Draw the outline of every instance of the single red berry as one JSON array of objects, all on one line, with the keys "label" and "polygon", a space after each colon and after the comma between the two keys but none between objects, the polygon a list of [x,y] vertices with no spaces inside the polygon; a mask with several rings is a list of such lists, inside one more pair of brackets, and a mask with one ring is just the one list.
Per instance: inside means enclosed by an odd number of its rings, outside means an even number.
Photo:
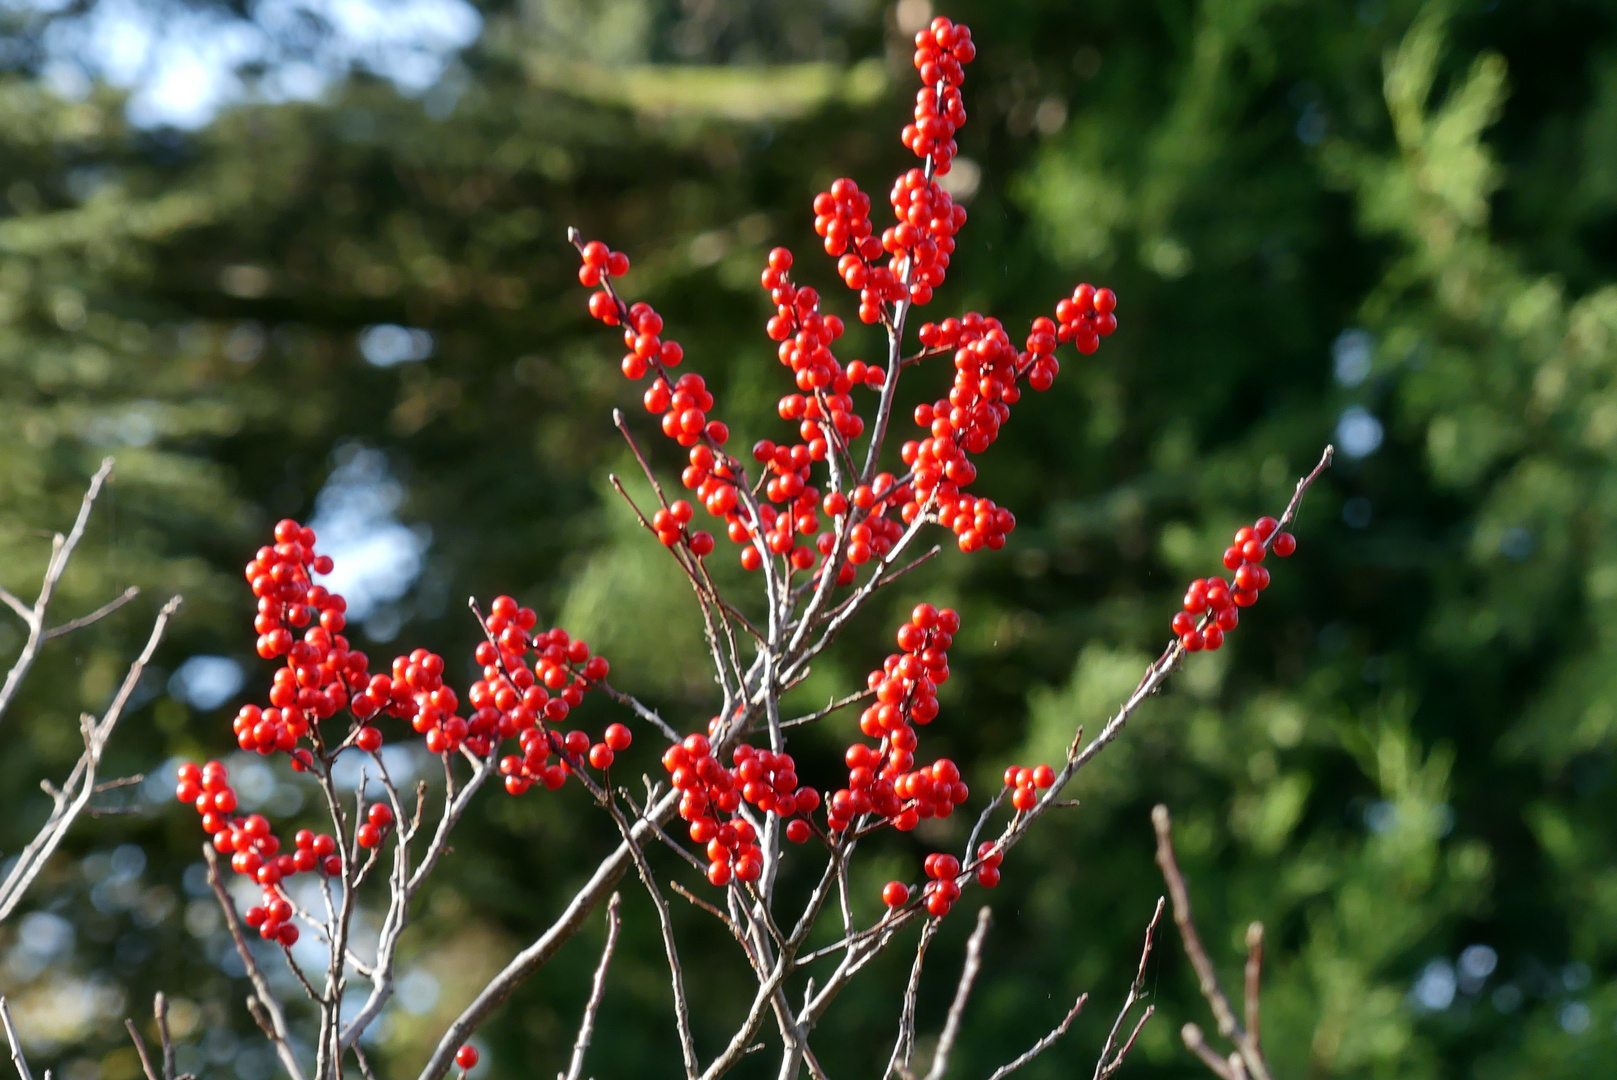
[{"label": "single red berry", "polygon": [[456,1051],[455,1058],[456,1064],[463,1069],[468,1070],[476,1066],[479,1060],[479,1053],[472,1045],[463,1045]]},{"label": "single red berry", "polygon": [[883,887],[882,894],[883,901],[889,908],[896,908],[902,906],[909,900],[910,890],[906,884],[898,881],[890,881]]},{"label": "single red berry", "polygon": [[787,824],[785,832],[787,838],[791,843],[800,844],[807,842],[812,835],[812,831],[807,821],[796,817]]},{"label": "single red berry", "polygon": [[393,823],[394,815],[390,805],[379,802],[370,806],[367,813],[368,821],[379,829],[385,829]]},{"label": "single red berry", "polygon": [[355,737],[355,745],[361,750],[373,753],[380,749],[383,743],[383,736],[379,729],[372,726],[361,727]]},{"label": "single red berry", "polygon": [[619,723],[615,723],[608,726],[603,735],[603,743],[615,752],[621,752],[629,748],[632,743],[632,733],[626,725]]},{"label": "single red berry", "polygon": [[1288,532],[1281,532],[1273,539],[1272,549],[1278,557],[1287,557],[1294,553],[1297,546],[1295,537]]}]

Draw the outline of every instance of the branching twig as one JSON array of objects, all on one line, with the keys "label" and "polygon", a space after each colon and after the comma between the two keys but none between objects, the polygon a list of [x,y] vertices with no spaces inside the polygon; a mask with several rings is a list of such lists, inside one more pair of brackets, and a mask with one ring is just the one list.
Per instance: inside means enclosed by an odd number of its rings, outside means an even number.
[{"label": "branching twig", "polygon": [[[1182,1032],[1185,1044],[1222,1077],[1233,1077],[1238,1069],[1256,1080],[1269,1080],[1270,1075],[1256,1036],[1239,1024],[1228,999],[1219,984],[1213,964],[1201,942],[1194,923],[1187,889],[1172,846],[1170,815],[1166,807],[1160,804],[1154,808],[1152,816],[1157,839],[1156,859],[1166,881],[1186,954],[1196,972],[1200,991],[1217,1021],[1220,1034],[1234,1045],[1236,1052],[1222,1068],[1212,1065],[1219,1058],[1205,1043],[1198,1028],[1188,1023]],[[1249,931],[1249,952],[1246,976],[1248,991],[1248,1016],[1257,1016],[1257,985],[1261,971],[1261,931],[1259,927],[1255,936]]]},{"label": "branching twig", "polygon": [[80,814],[85,811],[92,796],[100,789],[95,779],[106,746],[136,686],[160,643],[169,620],[181,602],[177,595],[160,610],[144,648],[127,672],[124,681],[100,721],[87,716],[80,719],[84,751],[60,789],[47,788],[53,800],[51,813],[35,837],[25,846],[0,886],[0,921],[10,915]]},{"label": "branching twig", "polygon": [[1124,1023],[1134,1007],[1144,997],[1146,969],[1153,948],[1155,932],[1164,909],[1164,899],[1159,897],[1145,935],[1144,943],[1135,979],[1107,1037],[1095,1069],[1094,1080],[1106,1080],[1120,1068],[1126,1055],[1133,1046],[1145,1024],[1154,1013],[1154,1006],[1148,1006],[1141,1015],[1131,1033],[1121,1047],[1117,1047],[1117,1040]]},{"label": "branching twig", "polygon": [[0,590],[1,598],[28,626],[28,634],[22,649],[0,688],[0,717],[4,716],[37,656],[39,647],[47,636],[45,620],[50,602],[75,549],[82,538],[94,503],[112,470],[113,458],[106,457],[94,475],[82,500],[79,512],[71,529],[66,535],[57,534],[53,537],[52,550],[35,603],[30,608],[8,591]]},{"label": "branching twig", "polygon": [[289,1032],[281,1008],[251,952],[240,917],[220,877],[218,859],[212,843],[203,843],[202,848],[207,866],[207,880],[225,917],[227,925],[254,991],[249,998],[249,1008],[273,1044],[284,1068],[293,1080],[304,1080],[304,1074],[291,1045]]}]

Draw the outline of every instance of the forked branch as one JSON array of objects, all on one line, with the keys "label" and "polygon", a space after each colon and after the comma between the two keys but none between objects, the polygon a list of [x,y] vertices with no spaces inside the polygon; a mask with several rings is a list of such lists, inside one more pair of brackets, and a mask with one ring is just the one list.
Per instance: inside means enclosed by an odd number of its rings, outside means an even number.
[{"label": "forked branch", "polygon": [[1259,985],[1261,980],[1262,924],[1252,923],[1247,934],[1248,954],[1245,971],[1245,1011],[1250,1027],[1242,1027],[1219,983],[1214,966],[1202,944],[1193,920],[1188,891],[1172,845],[1170,814],[1164,805],[1155,806],[1152,816],[1157,839],[1156,859],[1167,883],[1184,949],[1197,975],[1200,992],[1215,1017],[1219,1033],[1233,1045],[1234,1051],[1226,1061],[1208,1046],[1197,1024],[1186,1024],[1181,1033],[1186,1046],[1223,1080],[1238,1080],[1246,1076],[1254,1080],[1271,1080],[1257,1035]]}]

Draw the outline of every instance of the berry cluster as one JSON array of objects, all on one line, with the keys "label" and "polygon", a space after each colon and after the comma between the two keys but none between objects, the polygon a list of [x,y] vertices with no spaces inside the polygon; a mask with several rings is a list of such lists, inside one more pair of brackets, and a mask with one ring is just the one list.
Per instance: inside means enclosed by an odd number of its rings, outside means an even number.
[{"label": "berry cluster", "polygon": [[1005,787],[1012,790],[1011,803],[1016,811],[1030,811],[1038,801],[1037,791],[1051,788],[1055,779],[1054,769],[1046,763],[1030,768],[1013,765],[1006,767],[1003,778]]},{"label": "berry cluster", "polygon": [[[295,836],[295,851],[284,853],[266,818],[258,814],[235,817],[239,799],[228,781],[228,772],[222,763],[212,760],[202,767],[186,761],[178,769],[175,798],[196,808],[216,850],[229,856],[232,870],[262,886],[262,904],[249,908],[245,915],[246,924],[258,930],[262,937],[289,947],[298,940],[299,930],[290,921],[294,910],[282,891],[281,883],[300,872],[319,872],[329,876],[341,875],[342,863],[334,837],[301,829]],[[393,820],[391,809],[382,803],[370,807],[370,820],[360,827],[361,846],[379,846]]]},{"label": "berry cluster", "polygon": [[[859,319],[868,325],[880,322],[885,312],[884,305],[902,299],[906,292],[901,277],[891,266],[877,265],[885,249],[882,240],[874,235],[869,215],[871,200],[852,179],[844,177],[834,181],[829,189],[818,194],[813,203],[816,233],[823,238],[826,252],[838,258],[837,270],[845,285],[860,293]],[[776,264],[772,254],[771,267]]]},{"label": "berry cluster", "polygon": [[732,751],[733,768],[727,769],[713,755],[708,737],[694,733],[666,751],[662,759],[676,789],[682,793],[678,814],[688,823],[691,841],[705,845],[709,863],[708,880],[717,887],[727,885],[733,878],[746,882],[755,881],[762,870],[762,853],[756,842],[756,828],[739,812],[743,800],[764,813],[788,819],[784,834],[794,843],[805,843],[813,832],[805,816],[817,809],[821,800],[817,789],[799,785],[792,756],[742,744]]},{"label": "berry cluster", "polygon": [[913,830],[923,818],[948,817],[970,794],[954,762],[945,758],[916,770],[914,752],[919,741],[913,725],[926,725],[938,715],[937,686],[949,678],[947,651],[960,624],[957,612],[921,603],[896,634],[901,653],[889,655],[882,668],[872,672],[867,682],[877,699],[860,717],[861,732],[879,742],[875,747],[859,741],[849,745],[844,757],[849,770],[848,786],[834,793],[829,803],[828,826],[835,833],[846,829],[857,818],[868,813],[876,814],[901,831]]},{"label": "berry cluster", "polygon": [[939,852],[928,855],[924,862],[923,867],[928,880],[923,888],[923,894],[928,913],[937,918],[947,915],[961,894],[961,889],[956,880],[960,873],[960,863],[954,855]]},{"label": "berry cluster", "polygon": [[911,169],[895,181],[889,196],[898,224],[883,231],[880,245],[890,256],[889,270],[897,281],[899,298],[904,295],[906,281],[908,298],[918,306],[930,302],[934,289],[943,283],[955,244],[955,236],[968,217],[965,208],[954,203],[950,195],[921,169]]},{"label": "berry cluster", "polygon": [[[332,558],[315,553],[316,532],[288,518],[274,527],[275,545],[261,547],[244,571],[257,602],[257,653],[266,660],[286,656],[286,665],[275,673],[268,709],[246,705],[232,723],[240,748],[265,754],[293,752],[297,742],[309,734],[311,723],[326,719],[350,704],[350,695],[366,686],[368,659],[364,653],[350,648],[344,636],[346,601],[313,581],[313,575],[331,573]],[[294,760],[295,765],[306,767],[312,757],[304,750]],[[304,630],[301,642],[294,632]]]},{"label": "berry cluster", "polygon": [[963,67],[974,59],[976,53],[969,28],[939,15],[929,27],[916,34],[913,62],[925,87],[917,94],[913,123],[904,128],[901,138],[905,146],[922,159],[930,159],[939,174],[947,173],[958,150],[953,137],[966,118],[959,88],[964,80]]},{"label": "berry cluster", "polygon": [[1223,556],[1224,568],[1234,571],[1232,581],[1226,583],[1222,577],[1194,580],[1184,598],[1182,611],[1173,616],[1172,626],[1185,652],[1212,651],[1222,647],[1225,635],[1239,624],[1238,608],[1251,607],[1270,582],[1270,572],[1261,564],[1271,549],[1277,556],[1286,557],[1296,550],[1296,539],[1289,533],[1279,531],[1279,522],[1267,515],[1257,520],[1254,525],[1238,529]]},{"label": "berry cluster", "polygon": [[610,663],[559,627],[536,633],[537,615],[532,609],[519,606],[511,596],[497,596],[482,623],[489,636],[474,653],[483,675],[470,688],[467,695],[474,710],[469,725],[474,752],[484,755],[505,739],[517,738],[522,754],[502,757],[499,766],[508,793],[522,795],[536,782],[552,790],[562,787],[568,774],[587,761],[593,768],[605,770],[632,741],[632,733],[622,724],[609,725],[600,741],[592,741],[586,732],[574,730],[561,737],[547,725],[561,724],[581,702],[586,692],[606,678]]},{"label": "berry cluster", "polygon": [[1057,336],[1060,341],[1072,341],[1080,353],[1091,354],[1098,348],[1099,338],[1108,336],[1115,331],[1117,323],[1115,315],[1116,297],[1112,290],[1105,288],[1097,289],[1086,282],[1077,287],[1069,300],[1062,300],[1057,305],[1056,314],[1059,325]]}]

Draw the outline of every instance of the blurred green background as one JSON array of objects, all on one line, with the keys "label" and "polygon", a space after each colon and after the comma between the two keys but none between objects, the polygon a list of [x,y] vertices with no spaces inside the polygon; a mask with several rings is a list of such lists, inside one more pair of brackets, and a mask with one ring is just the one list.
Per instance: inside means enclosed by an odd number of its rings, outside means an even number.
[{"label": "blurred green background", "polygon": [[[1083,807],[1050,820],[1006,862],[986,963],[951,1075],[984,1076],[1048,1030],[1080,989],[1094,992],[1087,1018],[1024,1075],[1053,1078],[1091,1069],[1158,892],[1147,811],[1170,803],[1208,947],[1233,978],[1246,919],[1271,927],[1265,1035],[1277,1076],[1495,1078],[1617,1076],[1617,787],[1617,4],[1594,2],[965,0],[938,7],[976,32],[955,190],[972,215],[931,318],[976,309],[1020,327],[1084,279],[1120,294],[1119,333],[1017,409],[979,484],[1021,522],[1004,552],[936,560],[815,669],[803,704],[855,685],[885,654],[897,613],[920,598],[959,605],[965,622],[930,747],[957,756],[981,799],[1007,762],[1057,759],[1074,723],[1097,724],[1135,683],[1189,578],[1212,572],[1231,528],[1278,508],[1328,439],[1341,454],[1303,509],[1299,550],[1223,652],[1196,658],[1073,788]],[[239,568],[282,514],[313,522],[345,572],[360,645],[379,658],[427,644],[471,672],[468,596],[510,591],[605,651],[622,682],[694,731],[714,709],[689,592],[604,484],[625,457],[608,418],[615,404],[649,432],[610,335],[587,320],[566,226],[632,253],[631,294],[654,301],[740,438],[778,437],[780,380],[756,275],[771,244],[796,248],[801,275],[853,314],[810,230],[812,195],[841,174],[879,195],[907,159],[896,138],[913,94],[905,35],[935,13],[926,0],[317,0],[13,2],[0,13],[0,583],[26,594],[102,454],[119,464],[57,608],[77,614],[133,583],[144,596],[87,633],[52,643],[3,729],[1,850],[15,851],[45,815],[37,779],[62,774],[76,755],[76,712],[102,708],[161,599],[178,590],[187,602],[114,745],[114,768],[152,776],[114,815],[84,820],[0,939],[0,975],[40,1067],[68,1080],[132,1080],[138,1067],[119,1023],[163,988],[174,996],[184,1070],[262,1080],[277,1070],[241,1006],[245,984],[200,877],[196,821],[168,796],[173,758],[226,755],[235,706],[266,691]],[[408,1076],[478,983],[545,925],[613,838],[573,790],[481,799],[422,905],[400,993],[371,1050],[385,1076]],[[626,930],[588,1070],[601,1078],[666,1075],[677,1055],[652,911],[626,886]],[[546,1075],[564,1064],[602,931],[599,918],[481,1032],[479,1077]],[[838,1001],[815,1043],[832,1076],[875,1076],[886,1060],[908,958],[899,950]],[[730,941],[700,913],[681,912],[703,1056],[716,1052],[745,1009],[750,980]],[[1171,936],[1148,973],[1158,1008],[1124,1074],[1197,1076],[1176,1029],[1206,1016]],[[962,842],[959,822],[873,850],[857,884],[865,918],[889,875],[912,878],[928,844]],[[243,795],[293,825],[313,810],[290,774],[239,762]],[[948,923],[921,1006],[923,1035],[939,1030],[969,917]],[[802,740],[804,779],[825,784],[856,719],[849,713]],[[877,336],[860,326],[841,355],[878,355]],[[2,623],[0,662],[20,646],[18,624]],[[649,737],[628,756],[634,769],[656,769]]]}]

